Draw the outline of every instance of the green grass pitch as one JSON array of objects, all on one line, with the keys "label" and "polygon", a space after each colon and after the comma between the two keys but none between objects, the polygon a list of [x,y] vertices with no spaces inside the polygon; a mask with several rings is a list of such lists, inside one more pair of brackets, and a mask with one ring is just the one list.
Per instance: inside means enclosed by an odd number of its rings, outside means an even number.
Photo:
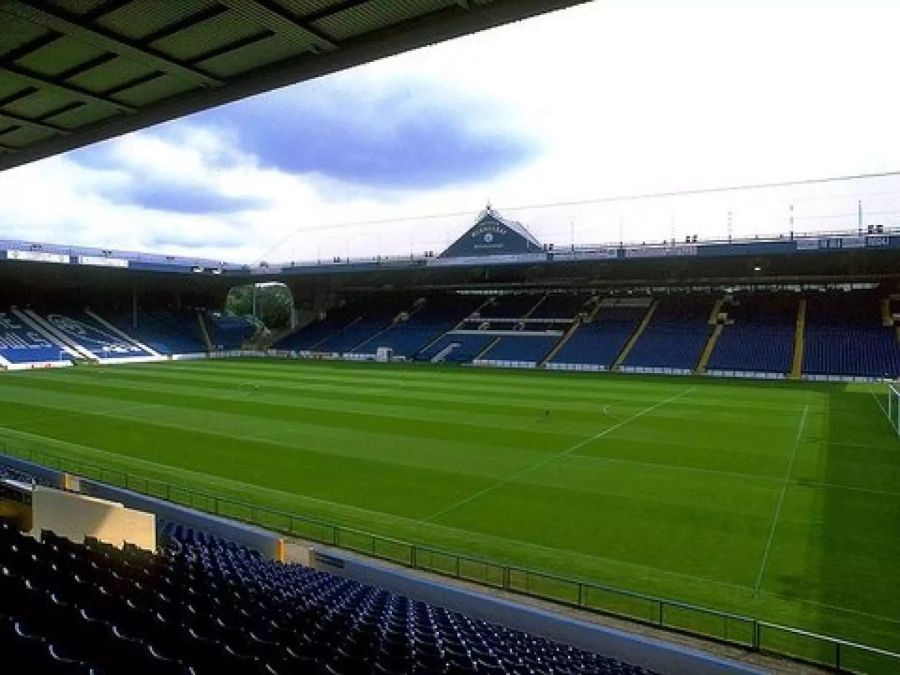
[{"label": "green grass pitch", "polygon": [[177,363],[13,373],[0,376],[0,436],[7,447],[33,447],[422,544],[735,612],[900,651],[900,444],[883,414],[884,386],[763,382],[349,364],[244,360]]}]

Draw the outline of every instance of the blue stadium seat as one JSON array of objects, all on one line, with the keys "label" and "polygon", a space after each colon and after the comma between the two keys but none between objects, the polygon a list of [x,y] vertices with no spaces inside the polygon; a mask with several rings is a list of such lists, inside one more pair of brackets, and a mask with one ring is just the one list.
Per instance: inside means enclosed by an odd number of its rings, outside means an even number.
[{"label": "blue stadium seat", "polygon": [[108,312],[103,314],[103,318],[131,336],[163,355],[182,354],[194,354],[206,352],[206,348],[195,311],[166,309],[141,309],[138,313],[137,325],[133,325],[133,316],[131,311]]},{"label": "blue stadium seat", "polygon": [[0,312],[0,357],[14,364],[66,361],[68,357],[62,352],[61,347],[45,338],[31,327],[25,324],[11,313]]},{"label": "blue stadium seat", "polygon": [[122,550],[90,540],[80,545],[45,531],[37,541],[0,521],[0,653],[38,673],[88,675],[125,672],[136,675],[217,675],[224,673],[259,675],[378,673],[564,673],[648,675],[645,669],[517,631],[306,567],[266,561],[257,553],[182,525],[162,522],[162,550],[155,554],[128,547]]},{"label": "blue stadium seat", "polygon": [[552,349],[559,340],[561,336],[505,336],[501,337],[498,343],[481,356],[482,359],[500,361],[510,361],[532,363],[540,363]]},{"label": "blue stadium seat", "polygon": [[370,347],[375,348],[382,346],[392,348],[396,355],[412,358],[419,352],[441,335],[457,326],[461,320],[473,312],[483,301],[485,297],[459,294],[438,294],[426,297],[423,305],[411,312],[407,320],[399,322],[377,337]]},{"label": "blue stadium seat", "polygon": [[549,293],[546,298],[536,309],[532,314],[532,318],[567,319],[574,319],[578,313],[584,310],[584,306],[589,298],[589,295],[566,293]]},{"label": "blue stadium seat", "polygon": [[488,318],[516,318],[525,316],[543,298],[543,294],[511,294],[497,297],[492,303],[480,310],[480,316]]},{"label": "blue stadium seat", "polygon": [[789,373],[791,369],[798,308],[798,297],[791,295],[758,294],[736,296],[735,302],[724,309],[733,323],[725,327],[710,358],[707,370],[784,374]]},{"label": "blue stadium seat", "polygon": [[225,315],[220,313],[208,313],[207,315],[211,342],[217,349],[228,350],[240,350],[245,342],[253,337],[257,330],[257,325],[250,317]]},{"label": "blue stadium seat", "polygon": [[148,358],[151,354],[115,332],[85,312],[62,308],[38,313],[47,324],[67,341],[75,344],[100,358],[126,359],[131,358]]},{"label": "blue stadium seat", "polygon": [[895,378],[900,376],[900,345],[894,327],[884,327],[881,320],[880,298],[874,294],[837,292],[810,296],[807,303],[803,372],[807,374]]},{"label": "blue stadium seat", "polygon": [[418,354],[416,358],[421,361],[430,361],[452,346],[444,358],[445,361],[453,363],[469,363],[479,355],[497,336],[489,334],[463,334],[449,333]]},{"label": "blue stadium seat", "polygon": [[714,300],[710,297],[701,295],[665,298],[661,300],[649,323],[629,353],[623,365],[632,367],[655,368],[667,368],[683,370],[693,370],[698,362],[712,330],[708,323]]},{"label": "blue stadium seat", "polygon": [[315,320],[307,325],[275,342],[272,348],[284,350],[306,351],[316,349],[317,345],[346,326],[353,321],[358,320],[364,309],[363,304],[356,302],[352,302],[345,305],[336,307],[328,311],[324,317]]},{"label": "blue stadium seat", "polygon": [[326,316],[283,338],[272,346],[276,349],[342,353],[351,352],[382,331],[390,327],[392,321],[402,311],[409,308],[412,302],[408,297],[396,298],[368,297],[358,299],[328,311]]},{"label": "blue stadium seat", "polygon": [[609,368],[635,331],[647,312],[647,307],[624,307],[613,306],[601,308],[594,320],[579,327],[573,335],[553,358],[552,362],[557,364],[578,365],[592,365]]}]

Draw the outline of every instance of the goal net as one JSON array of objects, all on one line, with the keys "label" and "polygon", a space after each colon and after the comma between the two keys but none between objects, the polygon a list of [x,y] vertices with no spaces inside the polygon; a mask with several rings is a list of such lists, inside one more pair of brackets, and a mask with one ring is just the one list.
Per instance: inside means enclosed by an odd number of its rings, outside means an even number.
[{"label": "goal net", "polygon": [[892,384],[888,386],[887,395],[887,401],[886,412],[891,425],[894,429],[896,433],[900,436],[900,385]]}]

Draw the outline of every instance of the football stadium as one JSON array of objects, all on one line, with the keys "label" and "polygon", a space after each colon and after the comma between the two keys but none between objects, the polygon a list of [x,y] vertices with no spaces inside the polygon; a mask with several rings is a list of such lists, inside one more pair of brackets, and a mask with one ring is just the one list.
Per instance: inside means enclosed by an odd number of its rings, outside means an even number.
[{"label": "football stadium", "polygon": [[[527,220],[538,212],[488,207],[465,215],[444,247],[419,253],[237,262],[165,253],[0,238],[0,658],[17,672],[327,674],[900,672],[900,230],[883,210],[866,217],[861,201],[849,224],[816,232],[787,228],[773,235],[733,236],[729,211],[727,236],[562,245],[541,239]],[[397,53],[579,4],[568,0],[277,2],[246,0],[160,4],[125,2],[0,2],[0,171],[264,91],[333,73]],[[285,326],[265,326],[257,297],[273,289],[289,298]],[[824,180],[859,191],[883,191],[884,174]],[[251,312],[230,310],[240,288],[253,295]]]}]

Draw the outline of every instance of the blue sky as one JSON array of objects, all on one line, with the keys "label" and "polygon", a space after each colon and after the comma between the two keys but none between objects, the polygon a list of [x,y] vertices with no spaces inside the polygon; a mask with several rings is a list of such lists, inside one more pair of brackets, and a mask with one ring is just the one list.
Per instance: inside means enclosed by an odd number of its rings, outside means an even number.
[{"label": "blue sky", "polygon": [[893,170],[900,155],[900,89],[893,86],[894,28],[900,24],[900,5],[884,0],[764,0],[754,3],[701,0],[599,0],[580,7],[438,45],[253,98],[0,174],[0,237],[206,255],[236,261],[309,259],[439,250],[457,236],[488,201],[531,228],[540,239],[560,244],[723,235],[729,223],[737,235],[786,230],[788,206],[794,204],[796,230],[849,226],[862,194],[872,218],[897,219],[899,186],[889,181],[693,198],[529,208],[523,206],[645,192]]}]

